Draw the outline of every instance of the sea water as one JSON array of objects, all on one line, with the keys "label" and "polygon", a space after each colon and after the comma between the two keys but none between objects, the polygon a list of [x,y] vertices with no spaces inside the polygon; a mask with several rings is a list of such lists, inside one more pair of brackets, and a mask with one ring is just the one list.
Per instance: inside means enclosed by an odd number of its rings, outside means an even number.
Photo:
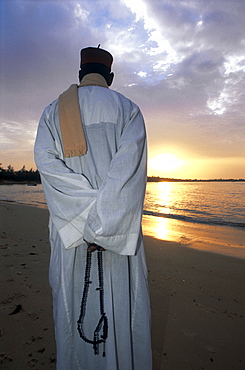
[{"label": "sea water", "polygon": [[153,216],[180,220],[182,221],[200,223],[205,224],[238,227],[245,228],[245,182],[226,182],[218,181],[216,182],[162,182],[148,183],[147,186],[144,210],[144,214]]},{"label": "sea water", "polygon": [[[218,181],[216,182],[148,182],[147,184],[144,208],[144,214],[152,218],[157,217],[173,219],[183,221],[190,223],[198,223],[202,224],[226,226],[236,228],[245,228],[245,182],[222,182]],[[30,186],[24,185],[0,185],[0,200],[11,201],[23,204],[31,205],[37,207],[47,208],[45,197],[42,189],[42,185]]]},{"label": "sea water", "polygon": [[18,184],[14,185],[0,185],[0,200],[8,201],[23,204],[34,206],[36,207],[47,208],[46,200],[43,192],[42,185],[40,184],[36,184],[36,186],[29,186],[25,184]]}]

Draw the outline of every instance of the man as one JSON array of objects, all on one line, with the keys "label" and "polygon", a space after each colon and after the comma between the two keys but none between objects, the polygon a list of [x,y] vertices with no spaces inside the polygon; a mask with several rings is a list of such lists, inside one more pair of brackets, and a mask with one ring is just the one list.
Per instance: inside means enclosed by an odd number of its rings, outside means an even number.
[{"label": "man", "polygon": [[151,370],[150,317],[150,310],[145,259],[141,228],[141,221],[146,181],[146,137],[143,117],[138,107],[124,96],[108,88],[114,79],[111,69],[113,59],[110,53],[98,47],[81,49],[80,86],[73,85],[55,101],[45,109],[40,120],[35,145],[35,161],[40,172],[43,186],[50,214],[50,237],[51,247],[50,270],[50,280],[53,296],[53,305],[57,351],[57,369],[110,370]]}]

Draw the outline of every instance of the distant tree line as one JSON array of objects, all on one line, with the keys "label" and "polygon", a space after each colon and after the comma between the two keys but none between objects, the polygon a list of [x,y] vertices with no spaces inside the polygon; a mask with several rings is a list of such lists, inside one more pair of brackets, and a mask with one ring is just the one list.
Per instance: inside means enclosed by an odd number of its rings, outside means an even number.
[{"label": "distant tree line", "polygon": [[234,179],[233,178],[227,179],[221,179],[223,178],[215,179],[184,179],[168,178],[164,178],[156,176],[150,176],[152,177],[147,177],[147,181],[150,182],[236,182],[240,181],[244,182],[245,180],[244,178]]},{"label": "distant tree line", "polygon": [[40,183],[40,175],[38,170],[34,170],[31,168],[30,170],[26,170],[25,164],[19,171],[15,171],[12,165],[8,165],[6,169],[2,167],[2,163],[0,163],[0,183],[9,182],[14,182],[18,183],[19,182],[36,183]]},{"label": "distant tree line", "polygon": [[[0,163],[0,183],[18,183],[22,182],[31,183],[41,183],[40,175],[38,170],[33,170],[32,168],[28,171],[24,165],[19,171],[15,171],[12,165],[8,165],[6,169],[2,168],[2,163]],[[164,178],[157,176],[146,177],[148,182],[209,182],[222,181],[226,182],[235,181],[245,181],[243,178],[237,179],[208,179],[204,180],[196,179],[184,179],[168,178]]]}]

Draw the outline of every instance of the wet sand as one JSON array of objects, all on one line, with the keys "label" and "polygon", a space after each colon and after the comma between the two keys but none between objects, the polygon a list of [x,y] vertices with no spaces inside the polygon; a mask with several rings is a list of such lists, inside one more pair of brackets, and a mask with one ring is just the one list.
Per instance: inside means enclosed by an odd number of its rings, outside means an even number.
[{"label": "wet sand", "polygon": [[[162,221],[157,220],[159,228],[155,227],[150,220],[143,219],[145,247],[149,274],[149,285],[152,309],[153,370],[195,370],[199,369],[238,370],[245,368],[245,296],[244,292],[245,274],[244,242],[241,233],[229,234],[229,228],[210,228],[204,225],[192,226],[176,222],[163,225]],[[0,282],[1,289],[0,322],[0,368],[13,370],[38,369],[55,369],[55,349],[52,314],[52,303],[51,292],[48,281],[49,246],[48,237],[48,210],[6,202],[0,202],[0,247],[1,259]],[[157,239],[165,236],[166,240]]]}]

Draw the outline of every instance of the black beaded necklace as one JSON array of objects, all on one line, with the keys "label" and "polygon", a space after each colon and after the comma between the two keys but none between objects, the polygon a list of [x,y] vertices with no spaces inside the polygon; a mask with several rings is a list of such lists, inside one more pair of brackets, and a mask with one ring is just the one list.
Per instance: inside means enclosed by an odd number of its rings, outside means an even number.
[{"label": "black beaded necklace", "polygon": [[[100,311],[101,316],[95,329],[94,334],[93,340],[88,339],[85,335],[83,326],[86,312],[87,299],[89,290],[89,286],[92,282],[90,281],[91,263],[91,256],[92,252],[87,251],[86,264],[84,283],[84,287],[79,318],[77,322],[78,326],[77,326],[80,336],[85,342],[93,345],[94,352],[95,356],[99,354],[99,344],[103,343],[103,352],[102,356],[105,357],[105,345],[108,334],[108,320],[105,312],[104,311],[104,291],[103,270],[103,266],[102,253],[98,246],[97,251],[98,277],[99,283],[99,287],[95,289],[99,291]],[[102,328],[103,330],[102,335],[98,336]]]}]

